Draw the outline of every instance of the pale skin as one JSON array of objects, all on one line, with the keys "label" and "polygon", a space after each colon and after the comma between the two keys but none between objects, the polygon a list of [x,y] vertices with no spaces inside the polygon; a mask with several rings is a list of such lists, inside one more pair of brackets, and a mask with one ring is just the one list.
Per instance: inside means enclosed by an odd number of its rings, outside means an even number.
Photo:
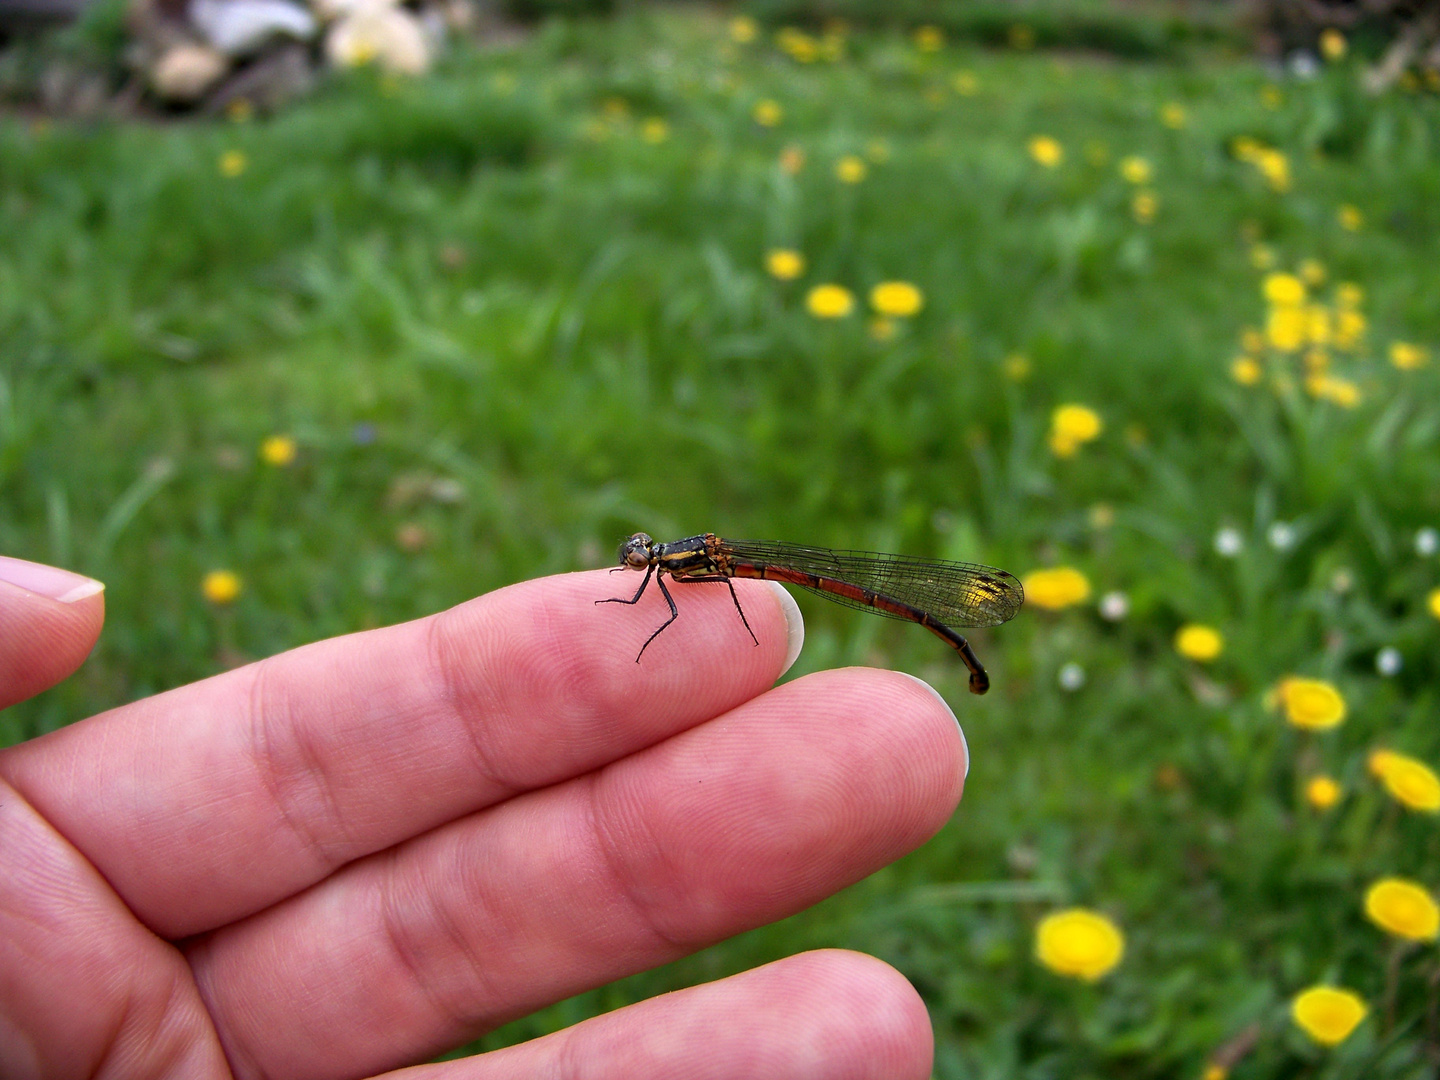
[{"label": "pale skin", "polygon": [[[405,1075],[409,1080],[628,1079],[927,1080],[933,1043],[925,1006],[902,975],[876,959],[839,949],[807,953],[619,1010],[526,1044],[446,1064],[414,1064],[539,1007],[804,909],[924,843],[954,812],[967,766],[963,736],[943,701],[916,679],[872,668],[826,671],[774,687],[799,626],[768,582],[736,581],[757,648],[722,586],[677,586],[681,616],[635,664],[636,647],[669,613],[656,590],[631,607],[592,601],[634,590],[631,576],[597,571],[523,582],[418,621],[316,643],[95,716],[0,753],[0,1075],[7,1077],[340,1078]],[[0,558],[0,708],[41,692],[78,668],[100,635],[105,599],[80,577]]]}]

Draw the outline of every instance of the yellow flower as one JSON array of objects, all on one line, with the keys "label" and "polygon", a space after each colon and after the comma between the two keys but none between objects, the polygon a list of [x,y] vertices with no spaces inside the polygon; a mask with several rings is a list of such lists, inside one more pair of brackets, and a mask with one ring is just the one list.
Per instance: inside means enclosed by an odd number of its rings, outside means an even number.
[{"label": "yellow flower", "polygon": [[779,103],[771,99],[763,99],[755,104],[752,113],[754,121],[762,127],[775,127],[780,123],[783,117],[783,111]]},{"label": "yellow flower", "polygon": [[1100,913],[1079,907],[1054,913],[1042,920],[1036,931],[1036,956],[1043,965],[1056,973],[1094,982],[1109,972],[1122,960],[1124,949],[1123,935],[1115,923]]},{"label": "yellow flower", "polygon": [[1363,227],[1364,221],[1363,213],[1356,207],[1350,204],[1342,204],[1337,211],[1337,219],[1342,228],[1351,232],[1357,232]]},{"label": "yellow flower", "polygon": [[1373,752],[1371,767],[1391,795],[1404,805],[1413,810],[1435,813],[1440,811],[1440,778],[1424,762],[1389,750]]},{"label": "yellow flower", "polygon": [[1187,122],[1187,114],[1185,109],[1179,102],[1167,102],[1160,110],[1160,120],[1166,127],[1176,130],[1183,128]]},{"label": "yellow flower", "polygon": [[1332,322],[1329,310],[1322,305],[1314,304],[1306,308],[1306,332],[1309,342],[1314,345],[1322,346],[1330,343],[1332,335]]},{"label": "yellow flower", "polygon": [[1371,886],[1365,895],[1364,906],[1367,917],[1378,926],[1390,933],[1413,941],[1433,941],[1440,935],[1440,908],[1429,892],[1416,882],[1401,878],[1392,877],[1380,880]]},{"label": "yellow flower", "polygon": [[[1056,408],[1052,415],[1051,439],[1052,447],[1057,443],[1069,444],[1071,453],[1079,445],[1097,438],[1103,430],[1103,422],[1098,414],[1087,406],[1076,404],[1065,404]],[[1067,452],[1060,456],[1070,456]]]},{"label": "yellow flower", "polygon": [[650,117],[645,120],[641,129],[642,139],[651,144],[658,144],[664,142],[669,137],[669,125],[664,119],[657,117]]},{"label": "yellow flower", "polygon": [[868,168],[864,160],[855,155],[847,155],[840,158],[835,165],[835,174],[840,181],[849,184],[857,184],[864,180],[868,172]]},{"label": "yellow flower", "polygon": [[1307,285],[1314,287],[1323,283],[1326,277],[1326,270],[1323,264],[1314,259],[1306,259],[1299,265],[1299,276]]},{"label": "yellow flower", "polygon": [[1273,273],[1266,276],[1262,286],[1264,297],[1270,304],[1280,307],[1293,307],[1303,305],[1307,295],[1305,286],[1299,277],[1285,273]]},{"label": "yellow flower", "polygon": [[917,314],[923,306],[923,295],[920,289],[908,282],[900,281],[888,281],[877,284],[870,292],[870,301],[872,308],[881,315],[893,317],[908,317]]},{"label": "yellow flower", "polygon": [[1346,714],[1345,701],[1336,688],[1328,682],[1291,676],[1282,680],[1279,686],[1280,700],[1284,707],[1287,719],[1292,725],[1309,730],[1327,729],[1342,723]]},{"label": "yellow flower", "polygon": [[1231,143],[1231,152],[1238,161],[1253,162],[1259,153],[1264,149],[1263,144],[1252,136],[1242,135],[1235,137]]},{"label": "yellow flower", "polygon": [[766,253],[765,262],[767,271],[774,277],[780,280],[792,280],[802,275],[805,269],[805,260],[802,254],[792,249],[773,249]]},{"label": "yellow flower", "polygon": [[1201,1075],[1201,1080],[1227,1080],[1229,1075],[1229,1071],[1225,1066],[1215,1062],[1211,1062],[1206,1065]]},{"label": "yellow flower", "polygon": [[1045,135],[1036,135],[1029,140],[1028,149],[1030,155],[1034,161],[1046,168],[1053,168],[1059,165],[1064,156],[1064,150],[1060,143],[1052,137]]},{"label": "yellow flower", "polygon": [[1127,182],[1136,185],[1142,185],[1148,183],[1152,175],[1152,168],[1148,160],[1139,156],[1127,156],[1119,163],[1119,169],[1122,176]]},{"label": "yellow flower", "polygon": [[1428,353],[1421,347],[1410,343],[1399,341],[1395,341],[1390,345],[1389,356],[1391,363],[1400,370],[1413,370],[1424,366],[1428,361]]},{"label": "yellow flower", "polygon": [[1253,358],[1246,356],[1241,356],[1232,361],[1230,370],[1233,380],[1244,386],[1252,386],[1259,382],[1263,373],[1260,364]]},{"label": "yellow flower", "polygon": [[971,71],[958,71],[952,77],[951,84],[956,93],[962,96],[973,96],[978,92],[979,86],[977,77]]},{"label": "yellow flower", "polygon": [[237,177],[244,172],[248,164],[248,159],[242,151],[236,150],[229,150],[222,154],[219,159],[218,166],[220,173],[227,178]]},{"label": "yellow flower", "polygon": [[791,176],[797,175],[804,167],[806,160],[806,155],[801,148],[794,146],[788,146],[782,150],[779,160],[780,169]]},{"label": "yellow flower", "polygon": [[730,35],[733,41],[743,44],[755,40],[758,34],[758,25],[753,18],[742,15],[731,20],[729,27]]},{"label": "yellow flower", "polygon": [[1305,797],[1312,806],[1321,811],[1328,810],[1336,804],[1341,796],[1342,790],[1340,786],[1333,778],[1323,774],[1312,777],[1308,780],[1305,787]]},{"label": "yellow flower", "polygon": [[1343,307],[1336,315],[1334,333],[1336,347],[1347,350],[1353,349],[1361,342],[1368,325],[1365,316],[1359,311]]},{"label": "yellow flower", "polygon": [[1384,748],[1376,748],[1367,756],[1367,770],[1378,779],[1383,779],[1386,770],[1393,759],[1397,756],[1394,752]]},{"label": "yellow flower", "polygon": [[1002,370],[1005,376],[1013,381],[1018,382],[1024,381],[1030,375],[1032,368],[1030,360],[1022,354],[1011,354],[1005,358],[1002,364]]},{"label": "yellow flower", "polygon": [[1175,648],[1182,656],[1200,662],[1213,661],[1223,652],[1224,642],[1222,635],[1212,627],[1200,624],[1187,624],[1178,631],[1175,640]]},{"label": "yellow flower", "polygon": [[822,284],[810,289],[806,299],[806,306],[811,315],[817,318],[828,319],[842,318],[850,314],[854,305],[854,298],[852,293],[842,286],[834,284]]},{"label": "yellow flower", "polygon": [[918,28],[914,34],[914,40],[918,49],[923,52],[937,52],[944,46],[944,35],[939,27],[932,25],[925,25]]},{"label": "yellow flower", "polygon": [[260,448],[260,456],[266,463],[278,467],[284,467],[290,465],[294,460],[297,454],[297,444],[291,436],[285,435],[273,435],[263,441]]},{"label": "yellow flower", "polygon": [[1274,349],[1286,352],[1295,352],[1305,344],[1308,326],[1303,309],[1292,307],[1276,307],[1271,310],[1267,319],[1265,334],[1267,340]]},{"label": "yellow flower", "polygon": [[1427,597],[1427,606],[1429,611],[1435,618],[1440,619],[1440,587],[1429,593]]},{"label": "yellow flower", "polygon": [[1025,577],[1022,582],[1028,602],[1045,610],[1058,610],[1083,602],[1090,596],[1091,588],[1087,578],[1079,570],[1066,566],[1062,566],[1034,571]]},{"label": "yellow flower", "polygon": [[1288,159],[1281,151],[1266,148],[1258,151],[1254,159],[1257,167],[1267,180],[1274,191],[1281,193],[1288,191],[1291,185],[1291,178]]},{"label": "yellow flower", "polygon": [[1147,191],[1137,192],[1132,201],[1132,213],[1136,221],[1141,224],[1147,224],[1154,220],[1158,207],[1158,200],[1154,193]]},{"label": "yellow flower", "polygon": [[1328,401],[1343,408],[1354,408],[1360,403],[1361,395],[1358,385],[1346,379],[1321,373],[1316,373],[1307,377],[1305,385],[1308,392],[1315,398]]},{"label": "yellow flower", "polygon": [[1319,38],[1319,44],[1320,50],[1325,59],[1334,62],[1343,58],[1347,52],[1348,44],[1343,33],[1334,27],[1324,29]]},{"label": "yellow flower", "polygon": [[218,605],[225,605],[235,601],[241,590],[241,580],[235,573],[227,570],[214,570],[204,576],[201,586],[202,593],[207,600]]},{"label": "yellow flower", "polygon": [[1316,1042],[1326,1046],[1336,1045],[1348,1037],[1368,1013],[1368,1007],[1358,995],[1346,989],[1326,986],[1314,986],[1302,992],[1292,1001],[1291,1012],[1294,1022]]}]

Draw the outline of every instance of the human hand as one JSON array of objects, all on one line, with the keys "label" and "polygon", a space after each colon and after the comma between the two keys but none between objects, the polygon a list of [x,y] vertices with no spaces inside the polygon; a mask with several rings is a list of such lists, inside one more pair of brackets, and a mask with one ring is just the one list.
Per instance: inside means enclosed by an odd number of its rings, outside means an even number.
[{"label": "human hand", "polygon": [[[0,1076],[355,1078],[422,1060],[540,1007],[801,910],[923,844],[954,811],[967,766],[963,737],[943,700],[914,678],[869,668],[822,672],[774,687],[804,633],[792,600],[769,582],[734,583],[759,646],[755,648],[724,588],[684,587],[680,617],[635,664],[637,646],[669,613],[653,589],[637,606],[595,605],[623,580],[599,571],[532,580],[407,624],[331,639],[98,715],[0,753]],[[521,1046],[405,1072],[413,1080],[495,1080],[514,1077],[928,1078],[932,1039],[924,1005],[903,977],[876,959],[838,950],[797,955],[739,975],[630,1006]],[[0,708],[38,692],[77,668],[101,630],[104,597],[77,575],[0,558]]]}]

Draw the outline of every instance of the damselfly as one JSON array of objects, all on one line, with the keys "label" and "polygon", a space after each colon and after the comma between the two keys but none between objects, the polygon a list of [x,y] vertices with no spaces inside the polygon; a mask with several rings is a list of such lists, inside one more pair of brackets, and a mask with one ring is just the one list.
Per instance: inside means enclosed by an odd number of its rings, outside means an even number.
[{"label": "damselfly", "polygon": [[748,633],[755,639],[733,589],[733,578],[756,578],[798,585],[839,603],[925,626],[957,651],[970,671],[969,688],[978,695],[989,689],[989,677],[968,643],[953,627],[988,627],[1005,623],[1017,613],[1024,599],[1021,583],[1007,572],[985,566],[860,551],[835,551],[770,541],[727,540],[708,533],[668,543],[658,543],[645,533],[635,533],[619,548],[620,569],[645,570],[645,577],[633,598],[613,598],[596,602],[638,603],[653,575],[672,615],[647,639],[636,658],[637,664],[649,644],[678,617],[678,609],[663,579],[667,573],[676,583],[726,582]]}]

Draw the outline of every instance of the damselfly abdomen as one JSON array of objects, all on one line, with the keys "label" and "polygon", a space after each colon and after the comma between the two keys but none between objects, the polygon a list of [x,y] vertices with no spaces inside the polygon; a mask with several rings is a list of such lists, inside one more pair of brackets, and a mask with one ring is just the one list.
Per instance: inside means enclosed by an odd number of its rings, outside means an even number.
[{"label": "damselfly abdomen", "polygon": [[925,626],[957,651],[970,672],[969,688],[979,695],[989,690],[989,676],[964,637],[953,629],[997,626],[1014,617],[1024,601],[1021,583],[1007,572],[986,566],[861,551],[835,551],[770,541],[727,540],[708,533],[668,543],[658,543],[642,532],[632,535],[619,549],[621,568],[645,571],[645,577],[633,598],[614,598],[598,602],[638,603],[653,575],[672,615],[646,641],[637,656],[637,664],[649,644],[678,617],[678,610],[663,580],[667,573],[676,583],[726,582],[746,628],[754,639],[731,583],[734,578],[756,578],[796,585],[843,604]]}]

